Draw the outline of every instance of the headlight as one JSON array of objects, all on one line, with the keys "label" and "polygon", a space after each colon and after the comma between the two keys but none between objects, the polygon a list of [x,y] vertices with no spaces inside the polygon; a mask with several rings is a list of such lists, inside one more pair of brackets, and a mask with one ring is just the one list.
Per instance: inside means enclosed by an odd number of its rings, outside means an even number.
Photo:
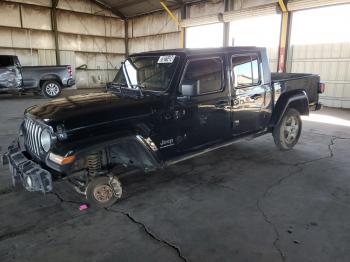
[{"label": "headlight", "polygon": [[48,129],[44,129],[41,134],[40,140],[42,148],[43,148],[45,152],[48,152],[49,151],[51,147],[51,143],[52,139],[51,138],[51,134]]}]

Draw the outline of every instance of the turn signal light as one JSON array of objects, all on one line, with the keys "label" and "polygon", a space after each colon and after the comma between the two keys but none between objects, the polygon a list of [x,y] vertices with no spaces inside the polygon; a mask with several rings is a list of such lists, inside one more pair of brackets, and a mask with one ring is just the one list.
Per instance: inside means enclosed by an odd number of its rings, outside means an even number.
[{"label": "turn signal light", "polygon": [[319,93],[324,93],[325,91],[325,83],[319,83]]},{"label": "turn signal light", "polygon": [[75,156],[64,157],[51,153],[49,155],[49,159],[57,164],[61,165],[65,165],[70,164],[74,162],[76,158]]},{"label": "turn signal light", "polygon": [[71,65],[68,65],[67,68],[69,76],[72,76],[73,74],[73,70]]}]

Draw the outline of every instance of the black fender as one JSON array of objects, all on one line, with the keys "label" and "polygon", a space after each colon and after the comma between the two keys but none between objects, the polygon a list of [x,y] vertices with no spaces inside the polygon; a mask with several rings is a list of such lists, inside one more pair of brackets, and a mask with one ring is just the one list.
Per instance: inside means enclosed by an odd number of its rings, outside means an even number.
[{"label": "black fender", "polygon": [[[61,166],[53,162],[47,157],[46,162],[47,166],[61,173],[64,173],[68,175],[73,173],[81,168],[87,156],[94,152],[100,151],[105,153],[104,164],[107,166],[112,166],[117,163],[126,164],[130,164],[130,160],[134,157],[138,163],[132,161],[135,166],[146,171],[150,171],[162,168],[164,166],[164,162],[154,142],[148,137],[146,138],[141,135],[135,134],[137,135],[130,135],[111,140],[106,140],[103,142],[89,145],[75,151],[75,150],[68,151],[65,155],[66,157],[72,155],[76,156],[75,162],[69,165]],[[114,162],[115,158],[126,161],[124,162]],[[123,157],[119,157],[117,156],[123,153]],[[127,158],[131,155],[130,159]]]},{"label": "black fender", "polygon": [[305,91],[303,90],[296,90],[288,92],[282,94],[279,98],[274,108],[270,123],[270,127],[276,126],[281,120],[284,114],[288,107],[290,107],[294,108],[299,111],[300,115],[309,115],[309,100],[307,95]]}]

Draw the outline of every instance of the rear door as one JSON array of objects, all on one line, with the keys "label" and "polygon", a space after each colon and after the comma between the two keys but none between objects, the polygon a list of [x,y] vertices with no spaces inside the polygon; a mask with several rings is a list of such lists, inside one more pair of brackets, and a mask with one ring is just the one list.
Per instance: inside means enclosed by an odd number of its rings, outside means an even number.
[{"label": "rear door", "polygon": [[262,83],[261,60],[257,53],[249,53],[247,54],[234,54],[231,58],[231,74],[233,86],[232,118],[233,134],[238,135],[256,131],[262,129],[264,126],[264,110],[262,110],[264,106],[266,90],[264,85]]},{"label": "rear door", "polygon": [[40,76],[40,72],[38,67],[34,67],[26,66],[22,68],[23,84],[25,88],[34,88],[38,87],[38,79]]}]

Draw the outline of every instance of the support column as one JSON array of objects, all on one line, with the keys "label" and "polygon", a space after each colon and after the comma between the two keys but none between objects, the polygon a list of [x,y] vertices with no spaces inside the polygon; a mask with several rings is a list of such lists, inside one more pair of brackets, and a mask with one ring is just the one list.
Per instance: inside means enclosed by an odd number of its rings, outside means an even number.
[{"label": "support column", "polygon": [[180,22],[176,17],[170,10],[163,1],[160,1],[160,3],[165,10],[176,24],[180,30],[180,48],[184,48],[184,31]]},{"label": "support column", "polygon": [[125,43],[125,54],[127,58],[129,54],[129,33],[128,29],[129,21],[126,17],[124,20],[125,30],[125,37],[124,35]]},{"label": "support column", "polygon": [[286,6],[283,0],[278,0],[280,8],[282,12],[282,19],[280,35],[279,55],[278,62],[278,72],[282,73],[287,71],[286,70],[286,66],[288,47],[289,40],[290,26],[290,12],[288,11]]},{"label": "support column", "polygon": [[59,45],[58,36],[57,19],[57,6],[59,2],[59,0],[52,0],[51,18],[52,28],[52,29],[54,33],[55,48],[56,60],[56,65],[61,65],[60,60]]},{"label": "support column", "polygon": [[[181,26],[180,29],[181,30],[180,33],[180,47],[184,48],[185,46],[186,40],[186,36],[185,32],[186,28]],[[187,5],[185,4],[184,3],[181,7],[181,20],[186,19],[187,17]]]},{"label": "support column", "polygon": [[[223,40],[223,46],[226,47],[231,45],[229,37],[230,31],[230,23],[228,22],[224,22]],[[231,0],[224,0],[224,11],[227,12],[233,10],[233,1]]]}]

